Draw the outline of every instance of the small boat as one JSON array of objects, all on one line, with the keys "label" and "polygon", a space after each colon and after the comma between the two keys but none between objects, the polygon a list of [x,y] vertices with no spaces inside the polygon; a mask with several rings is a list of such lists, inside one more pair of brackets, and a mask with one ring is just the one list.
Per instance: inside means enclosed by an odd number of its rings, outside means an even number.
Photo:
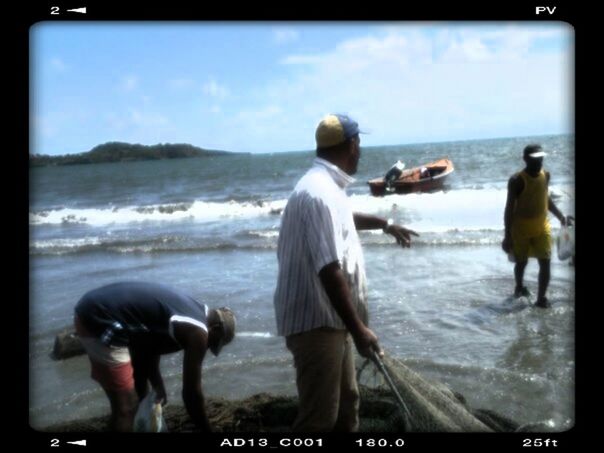
[{"label": "small boat", "polygon": [[428,192],[438,190],[442,188],[445,180],[454,170],[453,162],[447,157],[444,157],[437,160],[414,168],[402,170],[399,177],[393,181],[388,185],[384,177],[376,178],[368,181],[372,195],[377,196],[381,196],[394,193],[401,194],[416,192]]}]

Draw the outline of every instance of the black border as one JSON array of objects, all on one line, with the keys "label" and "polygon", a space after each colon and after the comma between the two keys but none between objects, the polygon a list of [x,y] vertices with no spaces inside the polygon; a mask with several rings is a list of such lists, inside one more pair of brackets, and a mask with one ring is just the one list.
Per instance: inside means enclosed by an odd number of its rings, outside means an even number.
[{"label": "black border", "polygon": [[[226,433],[198,434],[192,433],[152,435],[99,433],[54,433],[38,432],[29,426],[29,358],[28,346],[29,248],[28,193],[29,166],[27,149],[29,140],[29,27],[40,21],[231,21],[390,21],[457,21],[462,22],[485,21],[563,21],[575,28],[575,140],[576,158],[584,147],[583,134],[583,99],[580,94],[579,68],[585,64],[588,44],[583,21],[579,17],[578,2],[570,0],[516,0],[501,2],[448,1],[441,4],[429,1],[390,5],[347,3],[308,2],[275,6],[258,2],[210,4],[198,2],[193,4],[178,0],[163,3],[147,2],[141,6],[113,0],[100,1],[78,0],[47,1],[34,5],[11,5],[19,9],[3,18],[10,33],[9,43],[10,61],[16,66],[8,78],[14,81],[7,86],[13,108],[7,133],[16,139],[16,146],[9,149],[11,166],[14,158],[16,176],[7,192],[11,210],[17,219],[7,236],[15,249],[16,259],[12,268],[15,296],[4,301],[9,307],[16,305],[17,320],[9,323],[9,338],[15,339],[6,345],[10,351],[15,343],[20,344],[15,349],[18,371],[8,375],[18,382],[13,392],[13,379],[5,380],[5,388],[17,401],[6,434],[16,446],[25,441],[34,451],[72,449],[76,451],[121,449],[165,449],[184,447],[206,450],[235,451],[308,451],[309,447],[294,448],[279,445],[289,439],[316,439],[322,439],[322,451],[340,450],[349,451],[430,451],[435,448],[481,450],[495,448],[510,451],[523,449],[523,439],[557,440],[557,446],[533,447],[559,450],[578,447],[580,440],[592,434],[588,429],[591,420],[584,397],[587,391],[586,374],[590,358],[583,349],[588,343],[580,332],[586,318],[581,307],[576,306],[576,371],[575,426],[568,431],[560,433],[505,433],[485,434],[463,433],[364,433],[341,435],[334,434],[272,433]],[[358,439],[365,441],[383,439],[390,446],[398,439],[403,439],[404,447],[357,447]],[[589,302],[598,303],[580,290],[587,281],[581,270],[575,274],[576,291]],[[556,6],[555,14],[546,17],[534,15],[536,6]],[[582,178],[576,177],[576,194],[587,193]],[[65,10],[86,6],[87,14],[69,13]],[[65,443],[82,439],[88,440],[85,448]],[[50,6],[59,6],[61,13],[57,16],[50,16]],[[587,269],[587,262],[580,255],[577,269]],[[582,173],[580,165],[587,160],[576,159],[576,174]],[[581,226],[581,203],[576,203],[576,213]],[[246,446],[225,447],[225,442],[238,443]],[[51,447],[51,439],[58,439],[60,448]],[[260,439],[265,439],[268,445],[262,449]],[[581,251],[581,234],[577,246]],[[585,226],[589,219],[583,216]]]}]

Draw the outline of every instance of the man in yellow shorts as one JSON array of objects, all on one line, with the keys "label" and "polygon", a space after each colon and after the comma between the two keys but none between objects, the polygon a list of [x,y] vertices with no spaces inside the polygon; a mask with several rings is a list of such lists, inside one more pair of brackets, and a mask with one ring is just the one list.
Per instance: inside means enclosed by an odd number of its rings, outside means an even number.
[{"label": "man in yellow shorts", "polygon": [[552,212],[564,227],[571,219],[565,217],[556,206],[548,193],[548,186],[550,178],[550,173],[543,170],[543,158],[546,154],[538,144],[530,144],[524,148],[523,157],[527,167],[509,178],[507,198],[504,215],[505,235],[502,245],[503,250],[509,254],[513,254],[515,263],[514,271],[516,287],[514,293],[514,297],[529,296],[530,292],[523,284],[524,273],[529,257],[537,258],[539,263],[538,290],[538,296],[535,305],[544,309],[550,305],[545,295],[550,279],[551,237],[550,226],[547,216],[548,211]]}]

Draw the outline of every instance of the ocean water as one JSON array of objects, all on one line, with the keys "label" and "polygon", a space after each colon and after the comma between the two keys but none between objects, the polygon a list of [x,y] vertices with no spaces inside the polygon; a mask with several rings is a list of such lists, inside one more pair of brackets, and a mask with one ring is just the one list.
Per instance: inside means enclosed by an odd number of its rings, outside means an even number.
[{"label": "ocean water", "polygon": [[[311,165],[315,151],[38,168],[30,168],[29,247],[30,279],[29,321],[30,423],[34,428],[109,412],[104,392],[89,377],[89,364],[85,355],[57,362],[49,358],[56,333],[71,325],[74,304],[88,290],[118,280],[151,280],[175,286],[212,306],[228,305],[237,313],[238,337],[216,358],[209,356],[205,359],[203,387],[206,395],[239,398],[262,392],[295,395],[295,377],[291,357],[281,337],[277,337],[272,299],[277,275],[276,245],[282,208],[297,181]],[[421,234],[408,250],[397,247],[393,239],[379,232],[361,232],[369,283],[370,327],[377,333],[384,348],[427,378],[442,382],[463,395],[473,407],[494,410],[521,423],[547,423],[552,429],[564,431],[574,424],[575,268],[554,256],[548,296],[553,306],[546,310],[534,308],[526,298],[513,299],[513,266],[500,248],[508,176],[523,168],[522,148],[530,142],[541,142],[548,151],[543,167],[551,173],[550,193],[564,214],[574,214],[575,201],[574,135],[563,135],[363,148],[356,182],[348,189],[354,208],[359,211],[389,217]],[[405,161],[407,168],[448,155],[456,167],[441,192],[371,197],[366,180],[383,175],[397,159]],[[180,404],[182,354],[163,356],[161,364],[170,402]],[[524,281],[534,295],[537,290],[537,261],[529,261]],[[554,236],[559,230],[559,222],[550,215]]]}]

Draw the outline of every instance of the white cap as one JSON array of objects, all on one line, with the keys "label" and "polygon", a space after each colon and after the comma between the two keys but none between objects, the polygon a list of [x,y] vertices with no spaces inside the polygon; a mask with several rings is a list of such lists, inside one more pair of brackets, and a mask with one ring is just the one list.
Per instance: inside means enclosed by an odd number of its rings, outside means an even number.
[{"label": "white cap", "polygon": [[538,151],[528,154],[528,157],[532,158],[536,158],[543,157],[547,155],[544,151]]}]

